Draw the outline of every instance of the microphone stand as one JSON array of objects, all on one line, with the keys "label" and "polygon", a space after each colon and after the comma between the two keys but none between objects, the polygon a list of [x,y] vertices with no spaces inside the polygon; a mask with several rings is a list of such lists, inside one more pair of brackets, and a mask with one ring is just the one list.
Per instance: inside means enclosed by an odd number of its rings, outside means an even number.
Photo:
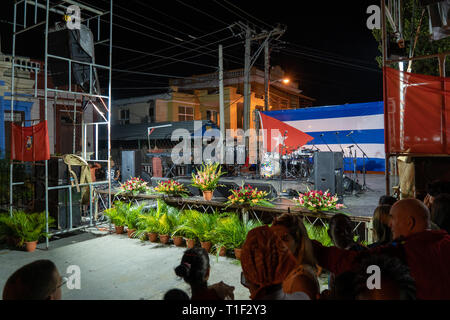
[{"label": "microphone stand", "polygon": [[367,155],[362,149],[351,136],[350,138],[351,140],[358,149],[362,152],[363,156],[363,187],[362,187],[365,192],[367,190],[366,179],[365,161],[365,158],[369,159]]},{"label": "microphone stand", "polygon": [[346,147],[349,149],[350,159],[351,159],[353,163],[353,167],[352,182],[351,184],[352,188],[352,195],[356,194],[355,193],[355,188],[354,184],[356,183],[356,149],[353,157],[352,149],[354,146],[355,145],[350,145],[352,146]]},{"label": "microphone stand", "polygon": [[326,142],[323,137],[323,134],[321,134],[320,137],[321,139],[325,144],[331,153],[332,152],[333,152],[329,146]]}]

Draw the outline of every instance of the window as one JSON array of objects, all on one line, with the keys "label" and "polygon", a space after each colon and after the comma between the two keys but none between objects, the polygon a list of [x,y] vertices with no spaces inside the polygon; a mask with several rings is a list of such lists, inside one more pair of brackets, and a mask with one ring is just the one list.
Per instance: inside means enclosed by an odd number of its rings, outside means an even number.
[{"label": "window", "polygon": [[217,124],[218,122],[218,112],[214,110],[207,110],[206,113],[206,120],[209,120]]},{"label": "window", "polygon": [[178,109],[178,120],[181,121],[189,121],[194,120],[194,111],[193,107],[179,106]]},{"label": "window", "polygon": [[124,110],[120,110],[120,124],[128,124],[130,123],[129,118],[130,113],[129,109],[122,109]]},{"label": "window", "polygon": [[156,101],[152,100],[150,102],[148,118],[148,122],[151,123],[155,122],[155,102]]}]

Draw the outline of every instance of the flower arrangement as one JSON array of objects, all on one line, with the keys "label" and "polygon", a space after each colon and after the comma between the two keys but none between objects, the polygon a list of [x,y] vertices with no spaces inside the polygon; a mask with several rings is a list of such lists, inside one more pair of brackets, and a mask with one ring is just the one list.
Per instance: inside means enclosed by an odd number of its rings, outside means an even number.
[{"label": "flower arrangement", "polygon": [[267,198],[268,192],[263,191],[259,191],[251,186],[243,186],[236,190],[231,190],[231,194],[228,198],[227,202],[228,206],[235,204],[239,205],[254,206],[261,206],[272,207],[273,205]]},{"label": "flower arrangement", "polygon": [[221,170],[219,163],[215,163],[211,164],[202,164],[201,169],[197,169],[197,174],[192,173],[192,186],[196,187],[203,191],[212,191],[216,189],[219,185],[219,178],[224,174]]},{"label": "flower arrangement", "polygon": [[140,193],[147,193],[151,188],[147,186],[147,182],[139,178],[135,177],[131,178],[131,179],[120,185],[118,194],[123,193],[130,193],[134,196],[136,196]]},{"label": "flower arrangement", "polygon": [[184,186],[184,185],[173,180],[169,180],[167,181],[163,181],[159,182],[157,186],[154,189],[156,192],[168,195],[169,196],[176,196],[187,197],[188,193],[188,191]]},{"label": "flower arrangement", "polygon": [[341,209],[345,205],[337,203],[338,199],[337,195],[331,195],[328,190],[324,192],[315,190],[311,191],[308,188],[308,192],[304,194],[300,193],[298,198],[292,199],[301,207],[303,207],[315,212],[320,211],[335,211]]}]

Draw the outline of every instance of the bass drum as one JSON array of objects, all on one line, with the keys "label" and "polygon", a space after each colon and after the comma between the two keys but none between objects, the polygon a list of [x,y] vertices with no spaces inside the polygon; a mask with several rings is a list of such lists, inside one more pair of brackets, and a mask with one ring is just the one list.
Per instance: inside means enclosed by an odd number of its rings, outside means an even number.
[{"label": "bass drum", "polygon": [[260,171],[262,176],[266,178],[270,178],[275,176],[279,176],[281,172],[280,167],[279,159],[279,155],[278,154],[266,153],[263,158],[263,160],[261,164],[261,169]]}]

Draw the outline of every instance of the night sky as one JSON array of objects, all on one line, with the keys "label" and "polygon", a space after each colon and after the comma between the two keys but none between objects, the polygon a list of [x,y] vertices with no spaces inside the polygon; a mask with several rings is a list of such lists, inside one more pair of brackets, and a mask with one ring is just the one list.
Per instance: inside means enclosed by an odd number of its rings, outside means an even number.
[{"label": "night sky", "polygon": [[[218,63],[218,44],[223,43],[225,56],[224,65],[226,70],[244,67],[244,40],[234,35],[227,27],[236,21],[249,22],[256,31],[269,30],[279,23],[287,27],[287,32],[277,41],[272,42],[271,65],[281,65],[291,79],[298,81],[304,94],[317,99],[315,106],[375,101],[382,101],[382,74],[374,58],[379,55],[378,46],[366,24],[367,17],[366,10],[370,4],[379,4],[378,0],[366,1],[274,1],[270,2],[221,0],[195,1],[185,0],[150,1],[140,0],[116,0],[114,9],[113,46],[113,69],[113,98],[119,98],[167,92],[168,76],[187,77],[196,74],[216,72]],[[43,30],[42,26],[21,39],[17,46],[17,55],[43,59]],[[2,4],[0,22],[2,52],[11,53],[12,33],[13,1],[5,0]],[[98,44],[97,61],[101,61],[107,51],[106,47]],[[107,0],[95,0],[88,3],[103,8],[108,7]],[[149,73],[154,75],[128,74],[117,70],[128,70]],[[255,64],[263,70],[263,51]],[[252,54],[258,49],[258,42],[253,42]],[[235,34],[239,32],[239,28],[232,28]],[[207,51],[209,55],[198,55]]]}]

